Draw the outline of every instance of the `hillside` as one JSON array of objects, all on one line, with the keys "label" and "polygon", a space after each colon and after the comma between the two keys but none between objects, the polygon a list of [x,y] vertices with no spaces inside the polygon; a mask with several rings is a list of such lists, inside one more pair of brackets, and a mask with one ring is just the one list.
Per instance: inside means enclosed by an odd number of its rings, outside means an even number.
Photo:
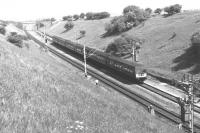
[{"label": "hillside", "polygon": [[[158,71],[161,73],[171,76],[178,76],[179,74],[173,72],[181,72],[179,73],[188,72],[194,74],[199,74],[200,72],[199,61],[194,59],[197,59],[196,55],[193,55],[193,49],[191,49],[190,40],[191,35],[200,28],[200,11],[188,11],[182,13],[176,14],[170,17],[156,16],[149,19],[144,23],[124,33],[139,37],[145,40],[140,51],[139,58],[140,62],[142,63],[150,69]],[[100,49],[105,49],[107,45],[120,35],[111,36],[107,37],[101,37],[105,32],[104,27],[105,23],[109,22],[110,18],[107,19],[86,21],[82,20],[76,21],[73,23],[75,24],[74,28],[66,32],[63,27],[66,22],[61,22],[47,29],[48,34],[57,35],[64,38],[84,44],[88,46],[94,47]],[[80,30],[86,30],[86,36],[78,40],[76,40]],[[131,61],[131,58],[127,59]]]},{"label": "hillside", "polygon": [[124,132],[128,133],[132,132],[165,133],[169,132],[176,133],[183,132],[173,125],[169,124],[165,121],[158,120],[157,117],[151,116],[144,108],[109,88],[101,86],[96,86],[93,79],[88,80],[84,78],[83,73],[78,70],[69,64],[47,53],[40,50],[33,41],[28,41],[30,48],[19,48],[12,44],[7,42],[5,36],[0,34],[0,113],[0,124],[1,122],[0,131],[2,133],[10,133],[17,132],[22,133],[49,132],[53,133],[76,132],[83,132],[92,133],[96,132],[111,133],[120,133]]}]

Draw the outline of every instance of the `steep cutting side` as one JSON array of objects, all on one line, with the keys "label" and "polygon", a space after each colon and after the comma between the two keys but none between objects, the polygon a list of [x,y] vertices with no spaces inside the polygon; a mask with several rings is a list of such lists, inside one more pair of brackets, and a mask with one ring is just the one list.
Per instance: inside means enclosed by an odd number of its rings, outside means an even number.
[{"label": "steep cutting side", "polygon": [[[189,72],[193,74],[199,74],[200,72],[199,62],[194,59],[198,58],[192,51],[191,46],[190,38],[193,33],[199,29],[200,25],[200,11],[188,11],[186,12],[180,13],[169,17],[157,16],[151,18],[146,21],[138,26],[124,33],[139,37],[145,40],[140,50],[139,57],[139,61],[144,64],[147,68],[151,69],[167,75],[174,76],[178,77],[178,74],[173,72]],[[47,28],[47,32],[50,34],[55,35],[83,44],[100,49],[105,50],[108,44],[121,35],[122,34],[112,36],[104,37],[103,36],[106,32],[104,29],[105,23],[108,23],[112,18],[97,20],[88,21],[90,20],[82,20],[74,21],[74,28],[68,31],[65,31],[64,28],[65,21],[61,22],[52,28]],[[86,35],[82,38],[77,40],[80,34],[80,30],[86,30]],[[131,57],[127,60],[131,61]]]}]

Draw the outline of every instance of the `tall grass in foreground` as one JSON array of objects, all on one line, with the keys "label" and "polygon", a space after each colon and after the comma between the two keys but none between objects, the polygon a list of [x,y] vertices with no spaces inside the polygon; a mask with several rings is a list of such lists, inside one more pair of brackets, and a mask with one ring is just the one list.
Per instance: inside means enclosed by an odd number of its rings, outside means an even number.
[{"label": "tall grass in foreground", "polygon": [[[28,60],[23,56],[17,56],[12,52],[1,47],[0,44],[0,121],[0,133],[65,133],[70,132],[77,133],[75,132],[92,133],[138,133],[158,133],[179,132],[177,129],[157,120],[145,112],[141,107],[125,98],[121,97],[117,94],[99,90],[101,88],[93,85],[77,76],[70,71],[63,71],[64,74],[56,73],[52,74],[50,69],[53,64],[46,64],[41,57],[35,56]],[[52,62],[50,58],[48,62]],[[71,68],[65,68],[68,70]],[[49,67],[45,66],[49,65]]]}]

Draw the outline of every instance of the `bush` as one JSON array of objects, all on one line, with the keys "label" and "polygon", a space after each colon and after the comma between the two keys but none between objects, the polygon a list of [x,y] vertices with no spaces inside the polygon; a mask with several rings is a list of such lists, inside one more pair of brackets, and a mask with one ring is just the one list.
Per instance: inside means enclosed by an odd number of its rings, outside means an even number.
[{"label": "bush", "polygon": [[107,12],[103,12],[95,13],[89,12],[87,13],[86,14],[86,19],[89,20],[95,20],[102,19],[110,17],[110,14]]},{"label": "bush", "polygon": [[80,34],[79,37],[76,38],[76,40],[80,39],[84,37],[85,37],[86,31],[84,30],[80,30]]},{"label": "bush", "polygon": [[132,5],[128,6],[123,9],[123,14],[125,14],[129,12],[136,12],[140,10],[140,8],[136,6]]},{"label": "bush", "polygon": [[141,44],[142,42],[139,38],[129,35],[123,34],[125,35],[123,35],[120,37],[116,39],[111,43],[108,45],[105,52],[108,53],[115,55],[119,55],[122,56],[126,54],[130,54],[132,53],[132,49],[134,45],[138,50],[140,47],[141,46],[136,44]]},{"label": "bush", "polygon": [[23,47],[23,42],[22,38],[18,35],[14,35],[14,36],[11,35],[7,37],[7,40],[12,43],[21,48]]},{"label": "bush", "polygon": [[[124,8],[123,12],[123,16],[116,17],[111,20],[110,23],[105,25],[105,30],[106,30],[108,35],[117,33],[126,31],[130,29],[134,26],[136,26],[140,24],[140,23],[148,18],[149,18],[150,14],[148,13],[136,6],[128,6]],[[150,10],[149,8],[148,10]]]},{"label": "bush", "polygon": [[75,14],[76,15],[73,15],[74,20],[78,20],[79,19],[79,15]]},{"label": "bush", "polygon": [[22,40],[29,40],[29,38],[27,36],[23,35],[18,35],[18,37]]},{"label": "bush", "polygon": [[200,31],[196,32],[192,35],[190,39],[193,45],[197,44],[200,45]]},{"label": "bush", "polygon": [[177,13],[180,13],[182,6],[178,4],[174,4],[176,5],[172,5],[168,7],[166,7],[165,6],[164,11],[167,12],[168,15],[170,16]]},{"label": "bush", "polygon": [[0,34],[5,35],[6,32],[5,27],[1,26],[3,27],[0,27]]},{"label": "bush", "polygon": [[86,32],[85,30],[80,30],[80,34],[83,36],[85,36]]},{"label": "bush", "polygon": [[86,14],[82,13],[80,14],[80,18],[84,19],[85,15]]},{"label": "bush", "polygon": [[72,29],[74,26],[73,22],[72,21],[68,21],[65,25],[64,27],[67,31]]},{"label": "bush", "polygon": [[141,22],[147,19],[148,17],[148,16],[144,10],[139,8],[139,7],[132,5],[130,6],[128,6],[123,9],[123,14],[126,15],[127,13],[131,13],[135,15],[137,21],[138,20],[140,22]]},{"label": "bush", "polygon": [[163,11],[162,10],[161,8],[158,8],[153,12],[159,14]]},{"label": "bush", "polygon": [[152,9],[150,8],[146,8],[145,11],[146,12],[150,14],[152,13]]},{"label": "bush", "polygon": [[108,34],[114,34],[120,32],[126,31],[127,30],[126,23],[126,18],[124,16],[121,16],[113,18],[109,24],[106,24],[105,29],[106,30]]}]

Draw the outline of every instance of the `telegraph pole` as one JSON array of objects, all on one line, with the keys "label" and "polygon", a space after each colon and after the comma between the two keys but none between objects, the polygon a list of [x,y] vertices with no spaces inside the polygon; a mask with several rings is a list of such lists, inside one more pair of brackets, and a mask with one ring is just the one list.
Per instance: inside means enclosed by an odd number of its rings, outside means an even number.
[{"label": "telegraph pole", "polygon": [[136,61],[134,60],[135,58],[134,59],[135,55],[135,46],[133,44],[132,51],[132,62]]},{"label": "telegraph pole", "polygon": [[[184,77],[183,82],[182,82],[187,90],[187,98],[186,98],[184,106],[185,106],[185,111],[181,113],[183,113],[186,115],[187,115],[187,120],[189,123],[190,132],[193,133],[194,133],[194,101],[193,86],[193,81],[192,83],[193,78],[190,79],[188,75],[186,79],[186,75],[184,75]],[[185,118],[183,118],[182,119],[183,122],[185,122]],[[183,117],[183,115],[181,114],[182,117]]]},{"label": "telegraph pole", "polygon": [[44,37],[45,45],[47,43],[46,32],[46,26],[44,26]]},{"label": "telegraph pole", "polygon": [[194,133],[194,99],[193,90],[193,86],[191,83],[189,86],[188,96],[189,108],[190,113],[189,111],[190,115],[189,113],[189,128],[191,129],[191,133]]},{"label": "telegraph pole", "polygon": [[84,50],[83,48],[84,52],[84,67],[85,77],[87,77],[87,66],[86,59],[86,55],[85,44],[84,46]]}]

